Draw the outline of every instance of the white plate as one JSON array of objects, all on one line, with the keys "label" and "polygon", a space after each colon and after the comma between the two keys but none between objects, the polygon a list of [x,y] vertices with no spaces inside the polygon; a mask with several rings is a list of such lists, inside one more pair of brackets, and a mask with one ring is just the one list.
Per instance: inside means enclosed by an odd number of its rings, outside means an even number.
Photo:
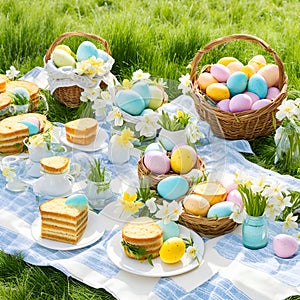
[{"label": "white plate", "polygon": [[[111,240],[108,241],[107,249],[107,253],[112,262],[118,267],[123,270],[137,275],[148,277],[166,277],[173,276],[185,273],[199,266],[197,260],[189,258],[186,254],[183,257],[180,262],[173,264],[167,264],[161,261],[162,260],[158,257],[152,260],[153,266],[150,265],[147,260],[143,261],[143,262],[127,257],[124,253],[123,249],[121,245],[122,235],[120,230]],[[183,226],[179,225],[180,231],[180,237],[190,238],[192,236],[195,245],[198,251],[200,263],[201,263],[204,252],[204,243],[201,237],[194,232],[195,231],[190,230]]]},{"label": "white plate", "polygon": [[95,213],[89,210],[87,226],[83,235],[77,244],[71,244],[60,242],[55,241],[43,238],[40,237],[41,233],[41,221],[40,217],[35,220],[32,225],[31,229],[32,235],[35,241],[42,246],[50,249],[57,250],[73,250],[82,248],[88,246],[92,244],[98,240],[103,236],[105,230],[103,225],[99,219],[99,216]]},{"label": "white plate", "polygon": [[71,195],[72,193],[72,184],[73,183],[69,182],[69,186],[67,191],[61,194],[54,194],[48,193],[44,191],[44,188],[47,184],[47,180],[44,178],[46,177],[40,177],[39,179],[34,182],[32,186],[33,190],[33,191],[37,196],[48,197],[66,197]]},{"label": "white plate", "polygon": [[65,144],[65,145],[74,149],[75,149],[86,152],[93,152],[99,150],[103,148],[107,145],[105,142],[108,137],[106,131],[101,128],[98,127],[96,134],[96,138],[95,139],[92,143],[88,145],[84,145],[76,144],[69,142],[66,138],[65,131],[60,137],[60,141]]}]

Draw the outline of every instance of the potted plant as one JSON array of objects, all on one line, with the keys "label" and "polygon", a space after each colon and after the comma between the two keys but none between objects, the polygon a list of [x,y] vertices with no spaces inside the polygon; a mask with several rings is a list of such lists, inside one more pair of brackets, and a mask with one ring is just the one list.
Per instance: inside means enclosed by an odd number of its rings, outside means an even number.
[{"label": "potted plant", "polygon": [[111,176],[111,172],[107,171],[105,167],[101,168],[101,160],[94,158],[94,161],[89,161],[90,169],[87,178],[86,194],[88,198],[89,204],[95,209],[100,210],[104,208],[110,201],[112,197],[112,192],[110,188]]},{"label": "potted plant", "polygon": [[162,109],[162,114],[160,119],[157,123],[162,127],[159,135],[159,139],[162,144],[167,151],[171,151],[176,145],[181,144],[187,144],[188,139],[187,138],[187,134],[186,129],[188,124],[191,117],[188,113],[183,112],[180,110],[177,111],[177,114],[172,117],[168,116],[170,115]]}]

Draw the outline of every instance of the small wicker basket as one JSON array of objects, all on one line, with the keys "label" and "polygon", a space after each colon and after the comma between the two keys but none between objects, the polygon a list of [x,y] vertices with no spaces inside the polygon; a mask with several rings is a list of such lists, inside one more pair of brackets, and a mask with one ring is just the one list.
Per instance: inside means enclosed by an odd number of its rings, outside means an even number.
[{"label": "small wicker basket", "polygon": [[[233,35],[223,37],[210,42],[201,50],[195,55],[191,64],[192,66],[190,76],[193,86],[191,94],[194,101],[196,110],[200,118],[208,123],[211,127],[212,131],[216,136],[228,139],[243,139],[252,140],[258,137],[269,135],[274,129],[274,124],[275,114],[278,107],[286,97],[287,93],[287,76],[284,72],[283,63],[274,50],[266,43],[257,37],[245,34],[235,34]],[[256,110],[252,110],[236,113],[231,113],[217,108],[208,103],[206,94],[199,89],[197,82],[198,77],[196,73],[199,62],[204,54],[220,45],[235,40],[243,40],[256,43],[266,50],[267,52],[271,53],[279,69],[279,81],[278,86],[280,93],[272,102],[272,103],[262,108]],[[201,73],[210,70],[210,66],[204,66],[201,71]],[[276,125],[279,125],[278,120]]]},{"label": "small wicker basket", "polygon": [[[79,106],[81,102],[80,99],[81,93],[83,90],[82,88],[76,85],[72,85],[74,86],[70,86],[58,87],[53,93],[56,99],[61,103],[68,107],[75,107]],[[52,53],[55,47],[60,44],[63,40],[69,37],[76,36],[81,36],[81,37],[93,39],[99,42],[104,46],[107,53],[111,56],[111,52],[107,41],[100,37],[94,34],[85,33],[81,32],[66,32],[53,41],[46,53],[45,58],[45,64],[49,61]],[[105,88],[105,83],[103,87],[103,82],[100,82],[100,87]]]},{"label": "small wicker basket", "polygon": [[[144,164],[144,157],[141,157],[138,162],[138,167],[137,169],[139,178],[145,177],[149,180],[149,184],[151,189],[155,189],[157,188],[157,184],[162,180],[171,176],[177,176],[180,174],[174,173],[176,172],[171,171],[166,174],[162,174],[158,175],[158,174],[151,173]],[[197,169],[204,173],[205,167],[205,165],[201,157],[198,156],[198,158],[195,166],[194,169]],[[185,178],[190,184],[190,179],[183,175],[180,175],[181,176]]]},{"label": "small wicker basket", "polygon": [[202,236],[210,238],[225,234],[230,232],[234,230],[238,225],[238,224],[228,217],[225,217],[217,219],[210,219],[193,215],[184,211],[179,218],[179,223],[193,230]]}]

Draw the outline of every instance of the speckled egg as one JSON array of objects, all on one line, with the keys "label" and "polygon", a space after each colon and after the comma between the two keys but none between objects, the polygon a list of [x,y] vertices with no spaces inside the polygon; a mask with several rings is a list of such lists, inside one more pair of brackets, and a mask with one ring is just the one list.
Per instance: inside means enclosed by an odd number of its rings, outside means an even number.
[{"label": "speckled egg", "polygon": [[274,237],[273,242],[273,248],[276,255],[282,258],[289,258],[293,256],[298,250],[298,244],[297,240],[293,237],[289,235],[285,234],[279,234]]},{"label": "speckled egg", "polygon": [[227,217],[231,215],[234,204],[233,202],[225,201],[214,204],[214,205],[211,206],[207,214],[207,218],[211,218],[215,217],[218,218]]},{"label": "speckled egg", "polygon": [[170,160],[166,154],[166,153],[160,151],[154,150],[146,153],[145,152],[144,159],[144,163],[147,169],[151,172],[157,174],[165,174],[169,172],[170,168]]},{"label": "speckled egg", "polygon": [[131,89],[132,90],[138,93],[143,99],[146,107],[148,107],[151,100],[151,92],[148,84],[144,82],[138,82],[134,84]]},{"label": "speckled egg", "polygon": [[267,64],[267,65],[261,68],[257,71],[257,74],[261,75],[265,80],[267,83],[268,87],[270,87],[274,86],[278,83],[279,77],[279,70],[277,65],[273,64]]},{"label": "speckled egg", "polygon": [[97,47],[91,42],[89,41],[85,41],[81,43],[77,49],[76,55],[79,62],[87,59],[92,57],[93,56],[98,59],[99,55]]},{"label": "speckled egg", "polygon": [[262,99],[260,100],[259,100],[252,104],[252,105],[251,109],[254,110],[259,109],[268,105],[273,102],[269,99]]},{"label": "speckled egg", "polygon": [[245,94],[238,94],[231,98],[229,105],[230,111],[234,113],[239,112],[245,111],[251,109],[252,103],[251,97]]},{"label": "speckled egg", "polygon": [[142,111],[143,111],[145,107],[145,103],[142,97],[136,92],[132,90],[121,90],[120,92],[119,90],[115,98],[115,102],[117,106],[126,112],[132,115],[140,115]]},{"label": "speckled egg", "polygon": [[210,72],[213,77],[219,82],[226,82],[230,75],[231,74],[229,69],[225,66],[222,64],[213,64],[211,67]]},{"label": "speckled egg", "polygon": [[165,224],[163,221],[159,221],[158,223],[161,228],[163,231],[163,241],[165,241],[170,238],[173,237],[179,237],[179,232],[180,232],[178,224],[173,221],[169,221],[171,222]]},{"label": "speckled egg", "polygon": [[236,95],[244,92],[247,86],[248,80],[248,78],[246,74],[240,71],[239,71],[232,74],[231,75],[228,79],[227,82],[227,86],[230,92],[230,96],[232,97]]},{"label": "speckled egg", "polygon": [[237,59],[234,57],[222,57],[222,58],[218,60],[217,64],[224,64],[222,65],[226,66],[233,62],[239,62],[238,59]]},{"label": "speckled egg", "polygon": [[255,75],[251,76],[248,82],[248,91],[257,94],[260,99],[264,99],[266,97],[268,90],[268,86],[265,80],[262,76],[258,74],[253,74]]},{"label": "speckled egg", "polygon": [[213,77],[211,73],[205,72],[200,74],[198,78],[198,85],[200,89],[206,91],[206,89],[209,85],[213,83],[217,83],[218,81]]},{"label": "speckled egg", "polygon": [[243,64],[241,62],[237,61],[236,62],[232,62],[227,65],[227,67],[230,71],[231,74],[235,72],[240,71],[243,66]]},{"label": "speckled egg", "polygon": [[159,151],[165,153],[166,153],[166,151],[162,146],[160,143],[153,143],[149,144],[146,148],[144,152],[145,153],[152,151]]},{"label": "speckled egg", "polygon": [[206,92],[207,96],[216,101],[220,101],[221,100],[230,98],[230,94],[229,90],[226,85],[225,85],[221,83],[215,83],[211,84],[207,87]]},{"label": "speckled egg", "polygon": [[226,201],[232,202],[238,205],[242,208],[244,207],[243,202],[242,197],[239,191],[235,189],[234,189],[228,193],[226,199]]},{"label": "speckled egg", "polygon": [[270,100],[274,99],[280,94],[280,90],[276,87],[270,87],[268,90],[268,91],[266,98],[268,99],[272,99]]},{"label": "speckled egg", "polygon": [[158,183],[157,187],[157,191],[161,197],[165,199],[170,201],[175,200],[183,196],[187,193],[189,189],[189,185],[186,179],[180,176],[170,176],[166,178],[165,178]]},{"label": "speckled egg", "polygon": [[220,101],[219,101],[216,106],[218,106],[216,107],[222,110],[230,112],[229,103],[230,103],[230,99],[225,99]]}]

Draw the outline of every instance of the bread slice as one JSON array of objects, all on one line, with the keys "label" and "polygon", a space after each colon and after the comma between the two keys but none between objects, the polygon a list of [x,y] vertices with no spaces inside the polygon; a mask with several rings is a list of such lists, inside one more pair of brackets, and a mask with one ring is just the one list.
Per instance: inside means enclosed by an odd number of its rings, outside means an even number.
[{"label": "bread slice", "polygon": [[9,95],[10,94],[5,93],[1,93],[0,96],[0,110],[4,109],[5,108],[10,105],[12,99],[11,98]]},{"label": "bread slice", "polygon": [[77,243],[83,234],[86,228],[88,219],[88,206],[75,207],[66,205],[65,202],[67,198],[55,198],[45,202],[41,204],[39,208],[41,216],[41,237],[57,241],[75,244]]},{"label": "bread slice", "polygon": [[3,74],[0,74],[0,93],[2,93],[6,91],[6,85],[9,80],[7,76]]},{"label": "bread slice", "polygon": [[[152,258],[159,256],[159,251],[162,245],[163,241],[163,232],[159,225],[153,221],[149,221],[148,219],[144,222],[140,222],[140,219],[135,220],[128,223],[122,228],[122,235],[124,252],[128,257],[140,260],[147,259],[149,255],[152,255]],[[132,246],[134,249],[138,249],[138,255],[136,251],[132,251]],[[143,220],[145,219],[141,218]]]},{"label": "bread slice", "polygon": [[65,124],[66,135],[66,139],[70,142],[76,144],[87,145],[91,143],[95,140],[98,126],[98,121],[92,118],[83,118],[72,121],[71,121]]},{"label": "bread slice", "polygon": [[70,158],[63,156],[50,156],[52,157],[47,157],[43,158],[40,160],[40,164],[43,170],[48,173],[55,174],[61,174],[67,171],[69,167],[70,162]]},{"label": "bread slice", "polygon": [[194,187],[193,192],[194,193],[199,195],[209,201],[210,205],[213,205],[217,203],[225,200],[227,195],[227,192],[225,188],[221,183],[217,182],[201,182]]}]

